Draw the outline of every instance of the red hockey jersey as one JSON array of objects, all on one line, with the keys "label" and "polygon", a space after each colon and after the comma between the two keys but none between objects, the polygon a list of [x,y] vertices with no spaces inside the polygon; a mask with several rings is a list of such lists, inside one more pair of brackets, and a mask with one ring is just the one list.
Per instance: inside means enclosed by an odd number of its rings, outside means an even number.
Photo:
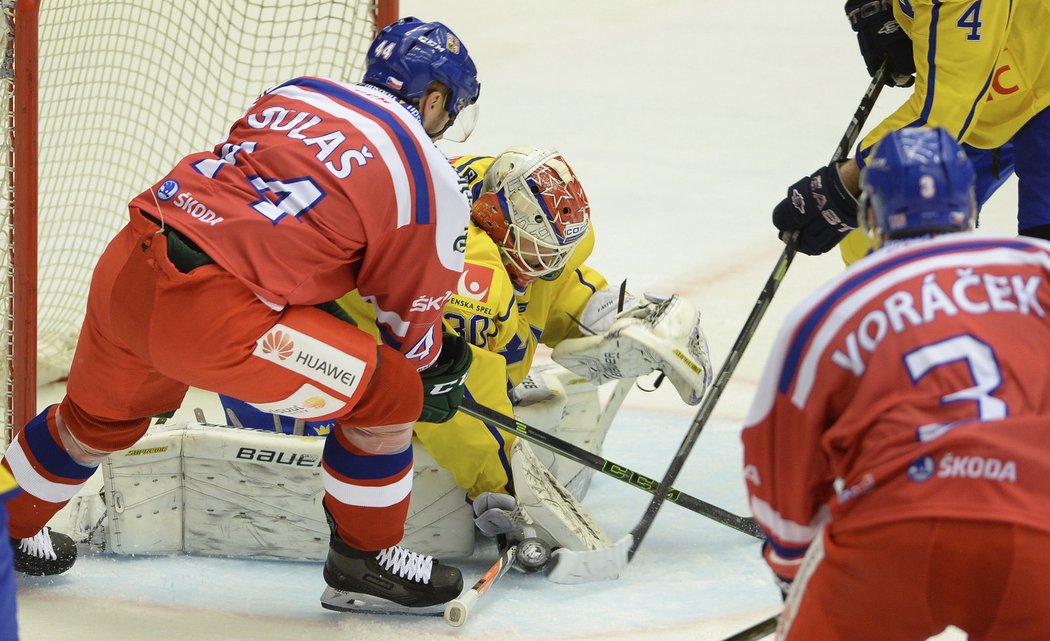
[{"label": "red hockey jersey", "polygon": [[777,573],[790,578],[820,527],[831,520],[838,531],[922,516],[1014,522],[1050,531],[1050,323],[1050,243],[1021,238],[953,234],[934,239],[889,247],[861,260],[807,300],[791,314],[780,332],[743,431],[744,471],[753,514],[768,535],[767,559]]},{"label": "red hockey jersey", "polygon": [[180,231],[272,308],[329,302],[354,289],[375,306],[383,340],[422,368],[430,364],[440,350],[442,308],[462,271],[469,206],[465,190],[444,154],[429,139],[415,111],[382,91],[364,86],[347,86],[324,78],[296,78],[266,92],[231,128],[228,138],[212,151],[186,156],[166,177],[131,202],[132,216],[138,209]]}]

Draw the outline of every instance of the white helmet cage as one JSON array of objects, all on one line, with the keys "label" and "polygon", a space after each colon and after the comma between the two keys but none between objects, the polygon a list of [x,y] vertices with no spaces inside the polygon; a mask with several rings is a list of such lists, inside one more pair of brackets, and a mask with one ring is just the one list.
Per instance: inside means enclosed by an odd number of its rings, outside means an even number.
[{"label": "white helmet cage", "polygon": [[515,146],[499,155],[485,174],[481,194],[474,210],[474,218],[497,243],[512,279],[518,286],[524,286],[536,278],[556,274],[565,266],[573,250],[589,229],[590,212],[586,194],[571,168],[558,151],[527,146]]}]

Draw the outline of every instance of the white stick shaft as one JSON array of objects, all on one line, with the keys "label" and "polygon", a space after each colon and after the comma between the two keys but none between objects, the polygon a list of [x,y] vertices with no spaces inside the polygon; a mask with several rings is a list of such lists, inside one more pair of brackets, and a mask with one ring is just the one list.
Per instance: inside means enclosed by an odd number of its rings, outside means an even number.
[{"label": "white stick shaft", "polygon": [[444,613],[444,618],[447,623],[455,627],[462,626],[466,621],[474,605],[510,568],[513,564],[516,552],[516,546],[511,546],[485,573],[467,592],[447,604]]},{"label": "white stick shaft", "polygon": [[444,617],[447,623],[455,627],[462,626],[467,619],[471,608],[480,599],[480,595],[476,590],[471,589],[460,597],[449,602],[446,606],[444,613]]}]

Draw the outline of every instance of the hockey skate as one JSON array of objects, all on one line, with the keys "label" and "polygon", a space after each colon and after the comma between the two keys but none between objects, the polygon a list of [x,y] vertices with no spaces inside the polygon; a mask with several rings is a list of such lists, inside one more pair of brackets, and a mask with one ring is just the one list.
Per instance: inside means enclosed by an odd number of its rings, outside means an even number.
[{"label": "hockey skate", "polygon": [[332,610],[394,614],[442,615],[446,603],[459,595],[463,587],[462,574],[457,568],[442,564],[432,557],[412,552],[397,545],[378,551],[362,551],[351,547],[338,536],[335,524],[326,508],[325,513],[331,532],[329,549],[323,572],[327,586],[321,596],[321,607]]},{"label": "hockey skate", "polygon": [[13,550],[15,570],[24,574],[36,576],[57,575],[65,572],[73,566],[77,557],[77,547],[73,540],[68,536],[45,527],[33,537],[18,539],[10,538]]}]

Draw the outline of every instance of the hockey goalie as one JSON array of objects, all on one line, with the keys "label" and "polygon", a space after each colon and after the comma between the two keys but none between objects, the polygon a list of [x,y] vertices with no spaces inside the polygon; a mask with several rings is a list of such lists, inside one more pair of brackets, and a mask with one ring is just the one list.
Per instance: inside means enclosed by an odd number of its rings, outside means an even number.
[{"label": "hockey goalie", "polygon": [[[474,360],[466,378],[466,393],[480,404],[597,453],[624,394],[635,378],[659,371],[687,403],[697,405],[712,376],[708,350],[695,307],[681,296],[635,298],[621,289],[610,289],[604,277],[585,263],[595,245],[589,205],[581,184],[560,152],[520,145],[495,157],[471,156],[452,160],[474,199],[466,240],[466,266],[456,290],[443,305],[446,326],[470,342]],[[104,469],[106,518],[104,542],[113,551],[128,553],[181,551],[239,556],[324,559],[329,535],[321,506],[320,454],[328,424],[296,420],[293,407],[279,416],[234,398],[222,397],[229,427],[193,425],[157,429],[133,450],[114,455]],[[475,529],[507,545],[528,537],[541,537],[556,552],[613,549],[615,544],[581,504],[593,472],[461,412],[445,424],[415,424],[413,486],[404,546],[434,556],[463,557],[474,552]],[[332,311],[378,336],[390,319],[355,291],[343,297]],[[532,366],[540,343],[552,348],[553,363]],[[599,386],[617,380],[611,393],[599,394]]]}]

